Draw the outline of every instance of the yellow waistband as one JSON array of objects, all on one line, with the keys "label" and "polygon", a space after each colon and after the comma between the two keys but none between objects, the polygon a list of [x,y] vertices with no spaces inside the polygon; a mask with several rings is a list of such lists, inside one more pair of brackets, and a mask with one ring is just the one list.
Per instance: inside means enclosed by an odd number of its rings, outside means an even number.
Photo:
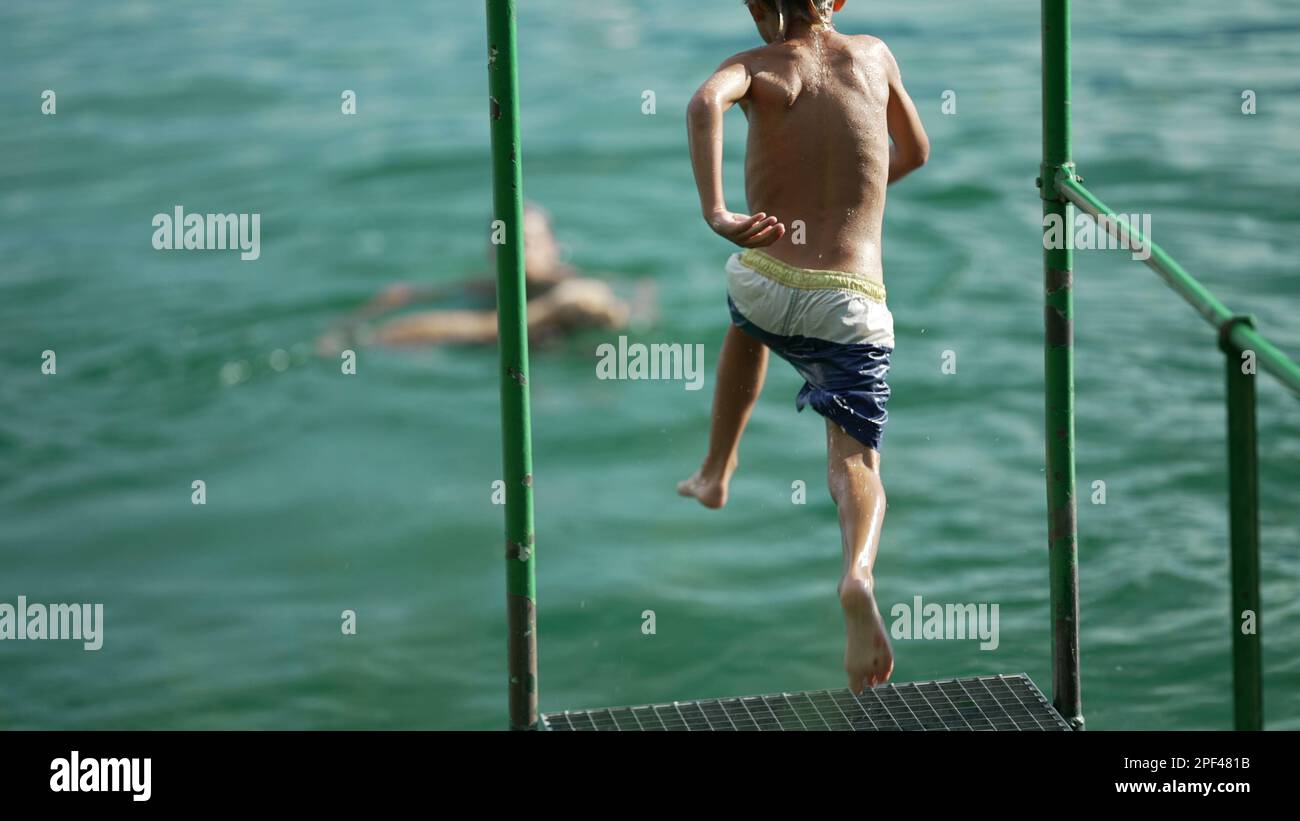
[{"label": "yellow waistband", "polygon": [[800,289],[828,289],[852,291],[882,303],[886,302],[886,290],[882,284],[847,272],[800,268],[782,261],[759,249],[747,249],[739,255],[741,263],[772,280],[789,287]]}]

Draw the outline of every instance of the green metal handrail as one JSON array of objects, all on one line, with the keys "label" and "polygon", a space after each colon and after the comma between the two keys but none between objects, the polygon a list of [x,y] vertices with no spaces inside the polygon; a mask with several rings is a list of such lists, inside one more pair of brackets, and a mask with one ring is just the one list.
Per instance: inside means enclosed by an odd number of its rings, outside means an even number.
[{"label": "green metal handrail", "polygon": [[[1077,534],[1075,525],[1073,400],[1072,253],[1066,242],[1059,249],[1047,247],[1048,217],[1054,216],[1069,227],[1068,204],[1073,204],[1092,217],[1125,247],[1150,251],[1146,262],[1216,330],[1226,362],[1234,689],[1234,718],[1237,729],[1255,730],[1263,728],[1259,561],[1258,472],[1255,371],[1243,362],[1252,354],[1255,364],[1274,375],[1285,386],[1300,396],[1300,367],[1255,329],[1253,317],[1234,314],[1171,256],[1083,186],[1070,156],[1070,0],[1042,0],[1044,158],[1038,182],[1044,204],[1044,253],[1046,280],[1046,341],[1047,467],[1050,563],[1053,623],[1053,698],[1058,711],[1077,728],[1083,727],[1079,689],[1078,640]],[[1241,624],[1247,613],[1253,614],[1251,633]]]},{"label": "green metal handrail", "polygon": [[1085,187],[1077,176],[1062,176],[1057,181],[1057,187],[1065,198],[1098,221],[1114,237],[1131,247],[1150,250],[1150,257],[1144,262],[1154,270],[1208,322],[1217,329],[1223,329],[1225,324],[1231,323],[1230,337],[1233,347],[1240,351],[1253,351],[1260,367],[1271,373],[1293,392],[1300,394],[1300,367],[1257,331],[1252,324],[1230,310],[1163,249],[1103,202]]}]

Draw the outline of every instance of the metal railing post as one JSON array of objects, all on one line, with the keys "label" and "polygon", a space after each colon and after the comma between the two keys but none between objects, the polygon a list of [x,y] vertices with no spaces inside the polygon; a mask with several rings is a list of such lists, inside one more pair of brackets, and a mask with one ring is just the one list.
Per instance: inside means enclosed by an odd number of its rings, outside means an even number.
[{"label": "metal railing post", "polygon": [[[1046,468],[1051,617],[1052,621],[1053,701],[1058,712],[1076,729],[1083,729],[1079,663],[1077,516],[1075,454],[1073,323],[1073,253],[1067,242],[1049,249],[1044,241],[1045,304],[1045,394]],[[1043,205],[1045,239],[1049,218],[1068,226],[1068,204],[1058,188],[1058,175],[1074,176],[1071,149],[1070,0],[1042,0],[1042,74],[1043,160],[1039,180]]]},{"label": "metal railing post", "polygon": [[1221,328],[1220,345],[1225,354],[1226,365],[1231,557],[1231,614],[1233,661],[1234,721],[1237,730],[1263,730],[1262,651],[1260,629],[1261,615],[1258,497],[1259,486],[1256,413],[1256,369],[1247,357],[1253,358],[1253,351],[1245,351],[1232,342],[1233,327],[1240,323],[1254,327],[1250,317],[1235,317]]},{"label": "metal railing post", "polygon": [[509,712],[511,729],[524,730],[537,728],[538,709],[533,510],[528,350],[524,256],[522,176],[521,168],[515,0],[486,0],[494,213],[494,234],[503,229],[504,241],[496,245],[500,393],[505,497],[508,638]]}]

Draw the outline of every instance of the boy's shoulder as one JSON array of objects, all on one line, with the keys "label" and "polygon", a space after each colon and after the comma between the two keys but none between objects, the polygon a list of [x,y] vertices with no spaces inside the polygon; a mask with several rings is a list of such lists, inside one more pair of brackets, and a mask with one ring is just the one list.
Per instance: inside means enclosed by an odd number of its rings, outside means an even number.
[{"label": "boy's shoulder", "polygon": [[775,53],[774,49],[782,44],[777,42],[770,44],[764,44],[732,55],[724,60],[718,67],[718,71],[734,65],[741,65],[747,68],[755,64],[772,58]]},{"label": "boy's shoulder", "polygon": [[864,34],[846,36],[861,59],[877,61],[884,66],[889,75],[894,75],[898,73],[898,63],[890,48],[883,39],[872,35]]},{"label": "boy's shoulder", "polygon": [[868,34],[845,35],[853,46],[865,52],[874,54],[888,60],[893,60],[893,54],[883,39]]},{"label": "boy's shoulder", "polygon": [[[734,54],[720,64],[719,70],[734,65],[742,65],[747,67],[778,59],[789,59],[791,55],[789,48],[784,42],[777,42],[765,44]],[[884,39],[868,34],[843,35],[844,41],[849,47],[863,56],[882,59],[889,63],[894,63],[895,59]]]}]

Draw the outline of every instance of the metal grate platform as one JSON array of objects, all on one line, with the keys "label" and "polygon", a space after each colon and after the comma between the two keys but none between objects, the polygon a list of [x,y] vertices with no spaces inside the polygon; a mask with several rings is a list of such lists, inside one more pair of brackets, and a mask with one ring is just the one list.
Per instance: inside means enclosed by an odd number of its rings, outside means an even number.
[{"label": "metal grate platform", "polygon": [[1025,673],[878,686],[857,696],[845,689],[702,700],[664,704],[548,713],[542,716],[542,728],[557,731],[775,731],[830,730],[864,731],[885,730],[995,730],[1067,731],[1071,729]]}]

